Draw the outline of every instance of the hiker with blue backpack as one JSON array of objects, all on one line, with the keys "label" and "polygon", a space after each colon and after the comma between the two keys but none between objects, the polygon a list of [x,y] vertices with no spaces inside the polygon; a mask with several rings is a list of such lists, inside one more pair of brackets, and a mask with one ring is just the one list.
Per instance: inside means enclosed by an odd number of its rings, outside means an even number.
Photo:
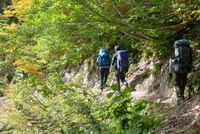
[{"label": "hiker with blue backpack", "polygon": [[189,45],[189,41],[185,39],[178,39],[180,40],[176,40],[174,44],[174,55],[171,59],[170,57],[169,66],[169,73],[170,77],[174,76],[175,87],[177,98],[177,106],[181,106],[184,102],[184,95],[185,87],[187,83],[187,76],[190,71],[191,73],[192,67],[192,50],[190,46]]},{"label": "hiker with blue backpack", "polygon": [[119,92],[121,90],[120,86],[120,82],[122,82],[124,86],[126,86],[127,88],[128,85],[125,79],[126,75],[127,71],[128,73],[129,66],[128,51],[126,50],[121,50],[119,45],[116,45],[114,48],[114,49],[116,53],[113,55],[111,63],[110,72],[111,72],[114,65],[115,73],[116,81],[118,85],[118,90]]},{"label": "hiker with blue backpack", "polygon": [[96,63],[99,71],[100,81],[100,89],[103,90],[103,88],[105,85],[106,84],[109,73],[110,63],[110,57],[108,51],[105,49],[101,49],[99,52],[99,56],[97,58]]}]

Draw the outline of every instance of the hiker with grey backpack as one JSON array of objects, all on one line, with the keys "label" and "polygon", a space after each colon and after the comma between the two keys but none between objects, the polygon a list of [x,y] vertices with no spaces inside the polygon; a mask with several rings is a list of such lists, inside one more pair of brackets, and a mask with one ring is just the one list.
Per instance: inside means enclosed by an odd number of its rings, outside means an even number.
[{"label": "hiker with grey backpack", "polygon": [[115,75],[116,81],[118,85],[118,91],[122,90],[121,89],[120,84],[121,81],[123,85],[127,87],[128,85],[128,84],[125,79],[126,77],[126,73],[128,72],[129,66],[129,62],[128,51],[126,50],[121,50],[119,45],[116,45],[114,48],[116,53],[113,56],[111,62],[110,72],[111,72],[114,65]]},{"label": "hiker with grey backpack", "polygon": [[177,105],[180,106],[184,103],[184,99],[185,99],[184,95],[185,87],[187,83],[187,76],[190,71],[191,73],[192,67],[192,50],[190,46],[189,45],[189,41],[185,39],[178,39],[180,40],[176,40],[174,44],[174,55],[171,59],[170,57],[169,66],[169,73],[170,77],[174,76],[175,88],[177,97]]}]

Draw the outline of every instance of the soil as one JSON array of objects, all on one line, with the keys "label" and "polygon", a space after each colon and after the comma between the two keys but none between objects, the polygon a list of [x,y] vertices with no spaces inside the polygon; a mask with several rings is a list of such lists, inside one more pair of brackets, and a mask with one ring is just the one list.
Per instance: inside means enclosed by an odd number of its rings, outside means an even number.
[{"label": "soil", "polygon": [[186,101],[183,105],[179,107],[175,105],[168,103],[161,103],[157,104],[157,109],[159,109],[161,114],[162,112],[164,115],[163,121],[162,121],[156,129],[156,133],[161,134],[200,134],[200,99],[199,95],[200,94],[196,95],[192,98]]}]

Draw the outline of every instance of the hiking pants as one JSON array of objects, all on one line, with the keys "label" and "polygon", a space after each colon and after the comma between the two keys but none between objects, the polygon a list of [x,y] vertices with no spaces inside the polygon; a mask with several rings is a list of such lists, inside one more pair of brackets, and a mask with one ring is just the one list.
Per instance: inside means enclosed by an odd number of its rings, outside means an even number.
[{"label": "hiking pants", "polygon": [[104,84],[106,84],[109,72],[109,68],[99,68],[100,78],[100,84],[101,88]]},{"label": "hiking pants", "polygon": [[128,71],[128,69],[122,69],[121,71],[116,69],[115,72],[116,77],[116,81],[118,85],[118,90],[120,90],[120,80],[123,84],[123,85],[127,86],[127,83],[125,79],[126,75],[126,74]]},{"label": "hiking pants", "polygon": [[187,83],[187,73],[176,73],[175,76],[175,85],[177,98],[183,98],[184,100],[184,93],[185,87]]}]

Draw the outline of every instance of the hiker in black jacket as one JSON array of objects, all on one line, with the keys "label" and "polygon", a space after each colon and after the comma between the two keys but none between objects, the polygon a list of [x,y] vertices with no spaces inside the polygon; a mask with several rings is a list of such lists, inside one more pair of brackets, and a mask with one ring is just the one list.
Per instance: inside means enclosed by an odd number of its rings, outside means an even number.
[{"label": "hiker in black jacket", "polygon": [[[169,73],[170,77],[174,76],[175,88],[177,97],[177,105],[179,106],[183,104],[185,96],[184,98],[184,95],[185,87],[187,83],[187,76],[190,71],[191,71],[192,67],[192,51],[190,46],[188,40],[184,39],[178,39],[180,40],[176,40],[174,44],[174,51],[175,49],[174,58],[173,56],[170,60],[169,67]],[[172,75],[173,74],[175,75]]]},{"label": "hiker in black jacket", "polygon": [[126,50],[121,50],[119,45],[116,45],[114,48],[116,53],[113,55],[111,63],[110,72],[111,72],[114,65],[115,73],[116,81],[118,85],[118,89],[120,92],[120,81],[124,84],[122,85],[128,86],[128,85],[125,79],[126,75],[126,72],[127,74],[129,68],[128,53]]}]

